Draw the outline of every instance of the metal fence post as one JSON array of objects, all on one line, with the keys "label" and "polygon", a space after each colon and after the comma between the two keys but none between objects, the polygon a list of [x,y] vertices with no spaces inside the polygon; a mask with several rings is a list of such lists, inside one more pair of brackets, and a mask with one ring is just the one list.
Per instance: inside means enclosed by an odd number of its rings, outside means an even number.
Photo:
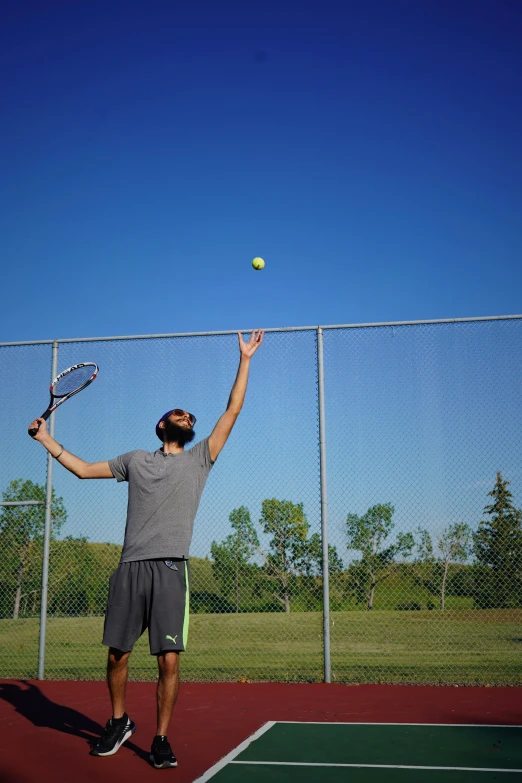
[{"label": "metal fence post", "polygon": [[[53,469],[53,458],[49,452],[47,458],[47,472],[45,514],[43,558],[42,571],[41,603],[40,622],[38,666],[38,680],[44,680],[45,660],[46,630],[48,583],[50,540],[52,521],[52,495],[53,485],[52,481]],[[52,345],[52,358],[51,381],[58,375],[58,355],[59,345],[56,339]],[[49,418],[49,434],[54,438],[55,418],[54,412]]]},{"label": "metal fence post", "polygon": [[331,683],[330,638],[330,612],[329,589],[329,563],[327,513],[327,476],[326,453],[324,382],[323,328],[318,325],[317,330],[317,352],[318,386],[319,428],[320,462],[321,525],[322,557],[323,597],[323,635],[324,657],[324,682]]}]

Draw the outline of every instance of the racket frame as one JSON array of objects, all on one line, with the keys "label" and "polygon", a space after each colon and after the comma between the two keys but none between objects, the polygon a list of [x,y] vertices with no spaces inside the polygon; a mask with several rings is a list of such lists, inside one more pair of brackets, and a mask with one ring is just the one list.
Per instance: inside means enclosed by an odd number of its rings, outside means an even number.
[{"label": "racket frame", "polygon": [[[49,405],[45,412],[39,418],[47,421],[52,413],[63,403],[71,397],[84,389],[94,381],[98,374],[99,370],[98,366],[92,362],[87,362],[74,365],[61,372],[52,382],[50,386],[50,400]],[[62,378],[71,372],[82,367],[89,367],[90,365],[93,369],[93,373],[87,380],[76,389],[63,395],[58,395],[53,392],[53,389]],[[39,428],[33,428],[28,430],[29,435],[32,437],[37,434]]]}]

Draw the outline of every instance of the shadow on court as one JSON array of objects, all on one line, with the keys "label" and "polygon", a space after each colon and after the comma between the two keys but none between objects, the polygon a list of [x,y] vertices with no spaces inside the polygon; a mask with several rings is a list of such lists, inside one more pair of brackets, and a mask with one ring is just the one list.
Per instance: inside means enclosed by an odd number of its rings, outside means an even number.
[{"label": "shadow on court", "polygon": [[[11,682],[0,682],[0,698],[13,706],[16,712],[32,723],[35,727],[46,728],[83,738],[90,748],[94,742],[99,736],[103,728],[98,722],[93,720],[78,710],[53,701],[43,694],[39,687],[32,682],[24,681],[13,681]],[[137,746],[131,741],[127,741],[124,747],[132,751],[150,766],[149,752]],[[4,783],[4,778],[0,776],[0,783]]]},{"label": "shadow on court", "polygon": [[[193,783],[268,721],[325,723],[376,722],[407,723],[517,725],[522,723],[521,688],[500,688],[361,685],[357,686],[317,683],[188,683],[182,683],[171,729],[173,746],[180,763],[173,776],[177,783]],[[127,692],[128,712],[138,723],[138,733],[132,739],[146,747],[146,752],[130,741],[113,757],[101,759],[90,756],[88,743],[98,736],[108,715],[109,704],[106,684],[102,681],[26,681],[0,680],[0,783],[46,783],[72,780],[76,783],[126,783],[139,779],[141,783],[157,781],[157,772],[148,762],[148,747],[156,726],[155,682],[129,682]],[[245,776],[245,767],[238,764],[231,769],[243,782],[255,783],[252,767]],[[500,738],[504,749],[504,737],[500,734],[492,738],[490,753],[497,762],[505,752],[492,747]],[[256,774],[265,781],[272,778],[261,765]],[[324,768],[319,776],[314,767],[312,780],[326,780]]]}]

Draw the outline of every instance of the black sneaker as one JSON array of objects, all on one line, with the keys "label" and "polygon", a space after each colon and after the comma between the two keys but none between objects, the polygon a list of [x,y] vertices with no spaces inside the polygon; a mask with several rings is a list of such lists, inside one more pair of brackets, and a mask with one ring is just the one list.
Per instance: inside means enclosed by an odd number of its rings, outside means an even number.
[{"label": "black sneaker", "polygon": [[150,759],[156,769],[168,768],[177,766],[177,760],[173,752],[167,737],[163,735],[156,735],[152,743],[151,750]]},{"label": "black sneaker", "polygon": [[130,738],[136,729],[136,726],[125,713],[125,720],[120,722],[113,719],[109,719],[100,738],[94,745],[91,750],[91,755],[98,756],[109,756],[115,754],[124,742]]}]

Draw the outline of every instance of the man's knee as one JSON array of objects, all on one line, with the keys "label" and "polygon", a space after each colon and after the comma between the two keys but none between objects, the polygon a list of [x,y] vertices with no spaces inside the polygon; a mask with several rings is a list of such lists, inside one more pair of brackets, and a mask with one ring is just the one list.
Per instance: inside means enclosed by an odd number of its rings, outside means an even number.
[{"label": "man's knee", "polygon": [[109,648],[108,659],[108,665],[111,669],[113,668],[117,668],[121,666],[125,666],[131,653],[119,650],[115,648]]},{"label": "man's knee", "polygon": [[157,657],[159,669],[162,674],[169,675],[173,675],[177,674],[179,667],[179,653],[175,651],[160,652]]}]

